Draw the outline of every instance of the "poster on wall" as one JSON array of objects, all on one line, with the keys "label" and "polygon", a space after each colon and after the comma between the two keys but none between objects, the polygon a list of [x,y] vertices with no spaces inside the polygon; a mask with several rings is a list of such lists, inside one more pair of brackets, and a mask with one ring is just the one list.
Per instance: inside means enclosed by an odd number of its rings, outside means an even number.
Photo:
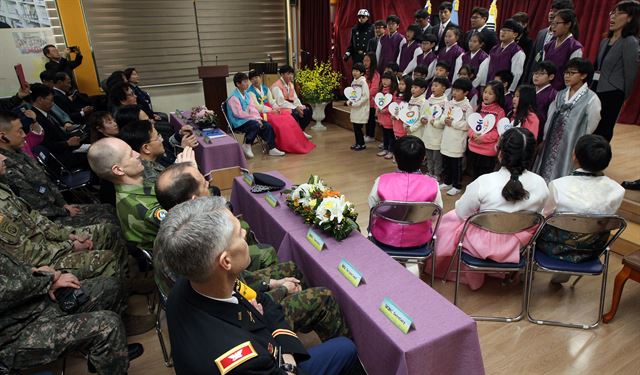
[{"label": "poster on wall", "polygon": [[0,29],[0,45],[5,46],[2,52],[3,64],[0,64],[0,97],[5,97],[15,95],[19,88],[19,82],[14,69],[14,65],[21,64],[23,69],[26,80],[31,83],[40,82],[39,75],[45,68],[46,59],[42,53],[42,47],[47,44],[54,44],[55,39],[51,28],[23,28],[19,29]]},{"label": "poster on wall", "polygon": [[0,0],[0,21],[11,28],[46,28],[51,27],[51,23],[46,5],[44,0],[25,1],[7,0]]}]

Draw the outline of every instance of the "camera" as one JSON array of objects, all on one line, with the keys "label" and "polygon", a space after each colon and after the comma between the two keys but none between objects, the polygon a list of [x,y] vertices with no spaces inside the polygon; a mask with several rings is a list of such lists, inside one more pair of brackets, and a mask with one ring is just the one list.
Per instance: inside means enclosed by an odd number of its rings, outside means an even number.
[{"label": "camera", "polygon": [[77,46],[72,46],[68,47],[71,52],[79,53],[79,47]]},{"label": "camera", "polygon": [[89,297],[82,288],[77,289],[69,287],[59,288],[61,289],[56,290],[54,294],[57,301],[61,310],[69,314],[76,312],[82,305],[89,301]]}]

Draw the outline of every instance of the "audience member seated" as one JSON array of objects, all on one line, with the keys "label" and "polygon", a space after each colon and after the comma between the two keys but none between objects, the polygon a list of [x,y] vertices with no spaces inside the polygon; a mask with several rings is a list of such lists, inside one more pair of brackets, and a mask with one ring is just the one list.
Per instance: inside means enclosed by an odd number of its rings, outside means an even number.
[{"label": "audience member seated", "polygon": [[24,100],[28,99],[30,95],[30,91],[29,88],[20,88],[18,92],[14,96],[0,99],[0,110],[6,111],[10,111],[23,104]]},{"label": "audience member seated", "polygon": [[[34,111],[29,109],[22,112],[23,116],[25,117],[27,122],[29,122],[28,127],[28,131],[29,132],[25,131],[26,135],[25,141],[23,146],[20,150],[30,157],[35,159],[35,155],[33,153],[33,148],[41,144],[44,139],[44,130],[37,121],[37,117]],[[25,123],[21,118],[23,131],[25,129]]]},{"label": "audience member seated", "polygon": [[294,79],[294,69],[288,65],[284,65],[279,70],[280,78],[270,87],[274,97],[274,103],[284,112],[290,112],[298,123],[308,139],[313,137],[304,131],[311,121],[312,111],[310,107],[302,104],[297,95],[293,81]]},{"label": "audience member seated", "polygon": [[[478,212],[486,210],[496,210],[505,212],[530,211],[541,212],[548,196],[548,188],[541,177],[527,170],[534,158],[536,143],[535,138],[529,130],[522,128],[511,128],[504,133],[498,142],[498,157],[501,167],[498,171],[480,176],[467,186],[465,193],[455,204],[455,209],[444,215],[438,229],[436,245],[437,262],[436,269],[436,276],[443,277],[454,253],[466,219]],[[522,232],[515,235],[491,233],[472,226],[467,231],[463,245],[464,249],[472,256],[483,259],[489,259],[499,262],[519,262],[519,251],[533,236],[534,230]],[[463,273],[460,277],[461,282],[468,284],[471,289],[478,289],[483,285],[484,274],[470,273]],[[425,272],[432,271],[429,263],[425,268]],[[448,277],[454,279],[456,275],[452,272]]]},{"label": "audience member seated", "polygon": [[[12,374],[16,371],[25,370],[53,362],[79,348],[83,348],[90,364],[98,374],[123,375],[127,373],[128,363],[143,354],[143,345],[135,343],[127,345],[126,332],[119,314],[124,310],[124,298],[119,280],[105,277],[83,280],[72,273],[65,273],[52,266],[39,266],[15,259],[3,250],[0,250],[0,265],[4,279],[0,286],[0,338],[0,371]],[[78,307],[77,311],[65,312],[59,307],[63,293],[68,290],[76,290],[81,289],[89,299]]]},{"label": "audience member seated", "polygon": [[50,219],[63,225],[78,226],[105,223],[118,225],[114,209],[108,205],[93,204],[73,205],[68,204],[56,186],[33,158],[22,152],[26,137],[19,119],[11,113],[5,112],[0,112],[0,154],[6,156],[6,173],[7,181],[12,190],[21,198],[25,200],[31,207]]},{"label": "audience member seated", "polygon": [[109,112],[103,111],[96,111],[88,118],[88,122],[90,134],[90,142],[94,143],[98,140],[107,137],[118,137],[119,131],[119,127],[113,117]]},{"label": "audience member seated", "polygon": [[[117,119],[117,114],[121,107],[125,106],[129,106],[136,105],[137,101],[130,84],[126,82],[119,82],[110,87],[109,96],[110,103],[112,107],[112,112]],[[123,122],[121,125],[122,126],[126,125]]]},{"label": "audience member seated", "polygon": [[108,96],[111,90],[111,89],[115,84],[120,83],[127,83],[128,81],[126,77],[125,76],[123,71],[118,70],[113,72],[112,72],[109,77],[101,82],[101,87]]},{"label": "audience member seated", "polygon": [[129,145],[133,150],[137,152],[144,167],[143,177],[145,182],[151,183],[155,183],[159,174],[166,168],[156,160],[157,158],[165,154],[162,135],[159,134],[150,120],[131,122],[123,126],[120,132],[119,137]]},{"label": "audience member seated", "polygon": [[63,127],[63,123],[52,111],[54,100],[52,90],[41,84],[33,84],[31,87],[31,98],[37,122],[42,126],[45,132],[45,137],[42,144],[59,160],[69,169],[87,167],[86,154],[73,152],[81,145],[84,136],[69,134]]},{"label": "audience member seated", "polygon": [[[69,124],[73,125],[73,122],[67,113],[55,103],[55,91],[54,93],[54,103],[52,108],[52,112],[60,119],[65,126]],[[41,83],[48,87],[52,90],[54,89],[54,78],[56,73],[49,71],[45,70],[40,73],[40,77]],[[31,105],[29,103],[28,108],[31,108]]]},{"label": "audience member seated", "polygon": [[148,93],[138,86],[140,81],[140,76],[135,68],[128,68],[123,71],[123,73],[127,81],[130,85],[135,95],[136,95],[137,103],[145,112],[149,117],[157,121],[167,121],[168,117],[165,113],[158,113],[153,111],[153,107],[150,96]]},{"label": "audience member seated", "polygon": [[54,95],[54,102],[59,107],[69,116],[74,123],[78,124],[82,124],[86,123],[86,118],[93,111],[93,107],[85,104],[77,90],[72,91],[71,79],[65,72],[59,72],[55,74],[53,81],[54,85],[53,89]]},{"label": "audience member seated", "polygon": [[[397,171],[381,175],[375,180],[368,199],[370,208],[376,206],[379,202],[390,201],[419,202],[432,202],[442,207],[443,203],[437,180],[421,173],[420,168],[426,154],[426,149],[422,140],[414,136],[406,136],[398,139],[394,146],[393,153],[398,166]],[[430,222],[406,226],[393,223],[379,217],[371,229],[374,241],[386,247],[397,248],[417,248],[423,246],[431,240],[432,230]]]},{"label": "audience member seated", "polygon": [[[584,135],[577,142],[573,155],[574,163],[577,168],[571,175],[554,180],[549,183],[549,196],[544,209],[544,214],[548,216],[554,213],[562,212],[582,214],[613,215],[618,211],[624,197],[625,191],[617,182],[605,176],[603,172],[608,166],[612,156],[611,148],[608,142],[600,135]],[[537,249],[543,251],[549,256],[574,263],[589,261],[594,259],[600,254],[595,254],[589,249],[602,248],[610,236],[608,231],[597,235],[587,235],[576,233],[570,233],[550,227],[545,227],[537,241]],[[552,282],[565,282],[569,280],[570,275],[561,274],[553,277]]]},{"label": "audience member seated", "polygon": [[248,91],[252,101],[258,112],[262,114],[263,118],[271,124],[274,130],[276,147],[285,152],[306,154],[315,148],[315,145],[308,140],[292,115],[285,111],[281,112],[279,107],[275,103],[273,96],[269,88],[262,83],[262,76],[252,69],[248,75],[251,82],[251,85]]},{"label": "audience member seated", "polygon": [[246,157],[253,158],[252,146],[257,136],[261,137],[267,145],[269,155],[274,156],[282,156],[286,154],[275,147],[275,135],[272,127],[268,122],[263,120],[260,114],[251,101],[248,91],[249,85],[249,77],[244,73],[239,72],[234,75],[233,81],[236,88],[231,94],[227,102],[227,117],[233,130],[245,134],[244,138],[245,142],[241,146]]},{"label": "audience member seated", "polygon": [[[62,72],[66,73],[68,76],[73,77],[73,70],[79,66],[83,62],[83,57],[78,47],[66,48],[63,54],[61,55],[59,50],[53,45],[50,44],[43,47],[43,53],[49,60],[45,65],[45,69],[55,73]],[[72,84],[74,88],[77,87],[75,80],[73,80]],[[75,53],[75,58],[71,61],[71,54]]]},{"label": "audience member seated", "polygon": [[[167,317],[176,374],[228,373],[232,367],[238,373],[298,373],[297,366],[308,373],[341,374],[347,373],[360,374],[365,373],[358,360],[355,346],[348,338],[340,337],[329,340],[307,351],[286,322],[282,309],[263,293],[255,292],[245,295],[238,290],[238,278],[250,261],[248,249],[240,223],[226,207],[224,199],[219,197],[205,197],[185,202],[173,208],[164,221],[158,234],[157,249],[173,272],[186,278],[178,280],[169,297],[167,308]],[[284,364],[280,365],[273,359],[273,350],[280,346]]]}]

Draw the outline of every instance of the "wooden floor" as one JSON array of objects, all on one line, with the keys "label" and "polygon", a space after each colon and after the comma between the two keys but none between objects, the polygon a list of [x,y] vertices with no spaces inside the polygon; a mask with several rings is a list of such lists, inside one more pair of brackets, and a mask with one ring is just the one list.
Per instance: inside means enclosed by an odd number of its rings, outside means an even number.
[{"label": "wooden floor", "polygon": [[[486,374],[640,374],[640,284],[631,281],[626,284],[617,316],[611,323],[590,331],[535,325],[525,321],[510,324],[478,322],[478,327]],[[364,152],[351,152],[348,147],[353,143],[353,134],[334,125],[329,125],[329,130],[322,133],[310,131],[318,148],[308,155],[287,155],[281,158],[261,156],[255,147],[256,158],[248,162],[252,171],[278,170],[295,183],[303,182],[313,173],[320,175],[326,183],[341,191],[350,200],[354,202],[359,213],[358,224],[365,230],[368,219],[367,197],[374,179],[380,174],[394,170],[394,164],[375,156],[378,144],[373,144]],[[548,275],[538,274],[533,284],[538,297],[531,302],[538,318],[552,318],[584,321],[594,319],[596,312],[600,278],[583,278],[573,290],[568,286],[558,287],[548,284]],[[496,279],[491,279],[479,291],[471,292],[465,287],[461,288],[460,306],[468,314],[508,314],[519,306],[521,285],[503,287]],[[131,363],[129,374],[173,374],[172,370],[163,366],[161,353],[155,330],[142,335],[128,338],[130,342],[142,342],[145,347],[145,355]],[[637,156],[628,158],[617,151],[609,173],[616,179],[640,178],[638,171],[638,136],[630,137],[628,126],[618,126],[614,146],[623,144]],[[605,312],[609,309],[614,277],[621,268],[621,257],[614,254],[611,258]],[[86,362],[79,358],[72,358],[67,365],[67,374],[86,374]],[[453,284],[437,281],[434,288],[452,301]],[[134,311],[144,313],[144,301],[140,299],[133,302]],[[455,199],[444,195],[445,210],[451,210]],[[615,164],[625,166],[619,169]]]}]

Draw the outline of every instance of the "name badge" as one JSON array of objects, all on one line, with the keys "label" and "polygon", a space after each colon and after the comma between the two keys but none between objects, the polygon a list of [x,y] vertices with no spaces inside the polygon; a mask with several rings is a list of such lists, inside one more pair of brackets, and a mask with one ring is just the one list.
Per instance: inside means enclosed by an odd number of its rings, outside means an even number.
[{"label": "name badge", "polygon": [[364,281],[361,273],[346,260],[342,259],[338,266],[339,271],[348,281],[352,283],[354,287],[357,287]]},{"label": "name badge", "polygon": [[271,192],[267,192],[266,196],[265,194],[265,199],[271,207],[277,207],[279,204],[278,198],[274,196]]},{"label": "name badge", "polygon": [[593,81],[599,81],[600,77],[600,71],[596,71],[593,76]]},{"label": "name badge", "polygon": [[325,241],[311,228],[310,227],[307,233],[306,238],[313,247],[319,251],[322,251],[325,246]]},{"label": "name badge", "polygon": [[254,180],[253,175],[252,175],[248,173],[244,173],[243,175],[243,179],[245,183],[249,186],[253,186],[254,182]]},{"label": "name badge", "polygon": [[404,333],[407,334],[413,325],[413,320],[395,304],[392,300],[387,297],[385,297],[379,309],[392,323]]},{"label": "name badge", "polygon": [[41,187],[40,185],[38,191],[41,195],[42,194],[46,193],[47,189],[45,186],[41,185]]}]

